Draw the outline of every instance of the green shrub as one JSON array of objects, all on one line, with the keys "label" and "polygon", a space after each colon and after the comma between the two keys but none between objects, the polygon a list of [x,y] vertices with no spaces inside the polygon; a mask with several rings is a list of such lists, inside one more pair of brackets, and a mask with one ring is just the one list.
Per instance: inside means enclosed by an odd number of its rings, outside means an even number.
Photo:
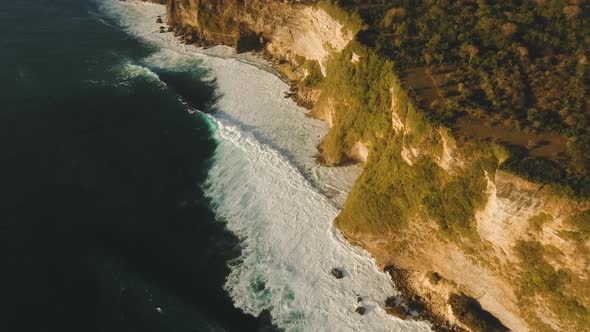
[{"label": "green shrub", "polygon": [[502,145],[497,144],[493,143],[491,147],[492,147],[492,151],[494,155],[500,164],[509,159],[511,156],[509,149]]},{"label": "green shrub", "polygon": [[507,169],[530,180],[543,183],[554,183],[562,181],[566,172],[561,165],[555,161],[543,158],[527,158],[523,159],[517,158],[512,158],[503,163],[503,168]]},{"label": "green shrub", "polygon": [[[372,51],[354,42],[329,61],[327,65],[327,75],[322,84],[322,91],[319,99],[337,97],[334,126],[327,136],[322,146],[326,159],[335,164],[344,163],[346,154],[360,138],[365,142],[376,142],[376,135],[387,136],[391,127],[391,96],[390,89],[395,80],[393,64],[379,56]],[[364,59],[357,64],[350,62],[353,51]]]},{"label": "green shrub", "polygon": [[545,303],[558,319],[564,322],[574,330],[586,330],[590,324],[590,313],[588,309],[590,302],[590,281],[581,279],[568,270],[557,270],[544,259],[548,251],[540,243],[531,241],[519,241],[515,246],[515,250],[521,261],[521,271],[519,275],[521,283],[520,288],[520,297],[530,301],[541,297]]},{"label": "green shrub", "polygon": [[363,25],[363,21],[357,12],[352,12],[345,9],[341,6],[337,0],[321,0],[316,3],[317,8],[321,8],[329,15],[336,20],[352,33],[355,34],[360,30]]},{"label": "green shrub", "polygon": [[590,198],[590,175],[586,174],[582,175],[578,175],[570,174],[566,168],[568,165],[561,164],[556,161],[544,158],[535,158],[523,156],[521,153],[515,153],[513,148],[512,156],[501,165],[501,168],[531,181],[544,184],[548,184],[550,189],[555,193],[559,195],[576,199],[585,199]]},{"label": "green shrub", "polygon": [[476,162],[461,173],[448,177],[448,181],[423,198],[422,202],[431,217],[438,223],[442,230],[462,234],[467,234],[474,230],[472,223],[476,209],[482,207],[487,198],[485,194],[487,183],[484,173],[484,169],[481,163]]},{"label": "green shrub", "polygon": [[319,62],[316,60],[306,60],[303,67],[307,70],[308,74],[302,82],[303,86],[308,87],[314,87],[319,85],[322,81],[324,77],[323,76]]}]

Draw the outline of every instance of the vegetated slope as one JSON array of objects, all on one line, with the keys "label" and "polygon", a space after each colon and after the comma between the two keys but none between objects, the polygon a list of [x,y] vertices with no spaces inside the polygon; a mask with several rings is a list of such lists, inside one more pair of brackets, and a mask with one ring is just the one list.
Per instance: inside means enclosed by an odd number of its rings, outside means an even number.
[{"label": "vegetated slope", "polygon": [[590,3],[579,0],[540,0],[506,1],[467,0],[457,1],[394,1],[340,1],[341,5],[358,12],[368,24],[359,35],[359,39],[381,55],[392,59],[406,87],[431,121],[442,123],[452,128],[459,141],[480,137],[509,146],[516,156],[503,167],[533,180],[558,183],[564,191],[590,197],[590,180],[588,176],[590,139],[590,101],[589,97],[590,69]]},{"label": "vegetated slope", "polygon": [[[590,263],[588,200],[587,120],[588,65],[583,52],[588,50],[588,12],[584,4],[571,4],[560,1],[494,5],[482,1],[434,2],[391,1],[387,4],[342,2],[348,9],[358,11],[367,23],[357,36],[358,40],[333,58],[324,80],[318,83],[322,91],[317,105],[331,105],[334,124],[322,146],[325,160],[334,164],[345,162],[347,154],[358,141],[370,147],[365,170],[352,192],[336,223],[350,239],[366,247],[384,264],[392,263],[417,271],[415,288],[442,296],[441,305],[455,293],[464,291],[479,299],[483,306],[512,329],[557,330],[590,330],[588,267]],[[542,44],[523,31],[527,27],[533,30],[544,16],[550,34],[560,36],[552,50],[541,49]],[[499,35],[478,31],[479,20],[498,22],[513,20],[523,34]],[[448,282],[435,285],[419,277],[429,271],[436,271]],[[527,14],[525,8],[531,8],[531,22],[527,25],[514,17]],[[572,33],[580,42],[576,50],[562,34]],[[519,80],[501,76],[517,68],[521,74]],[[570,5],[581,8],[576,17],[568,14]],[[537,111],[553,120],[542,120],[532,115]],[[534,182],[525,181],[501,170],[508,170]],[[524,103],[515,103],[514,94],[521,94]],[[533,82],[533,76],[543,74],[543,81]],[[472,55],[460,53],[462,49],[472,51]],[[559,92],[552,100],[544,97]],[[567,89],[568,83],[579,88]]]}]

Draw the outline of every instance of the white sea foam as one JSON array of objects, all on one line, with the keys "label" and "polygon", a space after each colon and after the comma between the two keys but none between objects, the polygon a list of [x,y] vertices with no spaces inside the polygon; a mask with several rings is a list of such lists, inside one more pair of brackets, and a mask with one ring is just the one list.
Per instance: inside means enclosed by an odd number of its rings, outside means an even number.
[{"label": "white sea foam", "polygon": [[[314,164],[315,146],[327,129],[324,123],[305,117],[304,112],[282,94],[289,88],[277,76],[270,74],[263,61],[253,57],[245,58],[226,57],[231,53],[225,48],[218,48],[205,55],[193,47],[179,44],[171,34],[160,34],[155,18],[165,13],[162,6],[128,1],[104,0],[102,7],[117,17],[130,33],[158,46],[160,50],[144,61],[151,66],[169,68],[192,65],[207,69],[209,79],[215,79],[220,95],[215,114],[208,116],[216,127],[216,133],[219,143],[205,191],[213,202],[216,214],[243,243],[242,257],[231,264],[231,272],[225,287],[238,308],[255,315],[268,308],[276,325],[288,330],[373,331],[406,331],[429,330],[428,323],[399,320],[385,313],[383,306],[385,298],[396,293],[388,276],[378,270],[370,256],[363,250],[350,246],[331,224],[338,212],[337,207],[350,187],[358,168],[328,169]],[[368,310],[363,317],[355,314],[357,293],[363,297],[362,305]],[[321,194],[328,185],[341,195],[334,200]],[[345,277],[338,280],[329,273],[334,266],[345,270]]]},{"label": "white sea foam", "polygon": [[[270,309],[274,319],[282,327],[295,330],[365,330],[369,331],[392,330],[428,330],[427,324],[400,321],[386,314],[382,307],[386,297],[395,293],[387,275],[378,271],[372,259],[362,250],[350,246],[330,224],[338,212],[327,198],[319,193],[288,160],[275,150],[259,142],[250,134],[214,119],[217,124],[220,143],[215,156],[216,162],[210,173],[207,192],[215,203],[217,215],[225,220],[230,230],[239,236],[244,243],[244,252],[241,260],[234,267],[226,285],[227,289],[237,306],[250,313],[257,314],[264,309]],[[364,317],[355,314],[357,293],[363,297],[362,305],[368,310]],[[345,278],[338,280],[329,274],[332,267],[342,268],[345,272]]]}]

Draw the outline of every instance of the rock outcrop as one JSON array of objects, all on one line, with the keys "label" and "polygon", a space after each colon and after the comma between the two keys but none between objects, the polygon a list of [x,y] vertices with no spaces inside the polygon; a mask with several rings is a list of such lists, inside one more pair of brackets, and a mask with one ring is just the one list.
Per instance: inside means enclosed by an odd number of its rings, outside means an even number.
[{"label": "rock outcrop", "polygon": [[[202,45],[221,44],[235,47],[237,52],[262,51],[273,59],[277,68],[291,81],[301,81],[311,74],[308,68],[310,63],[317,63],[322,76],[326,76],[326,64],[330,55],[341,51],[353,38],[353,33],[324,11],[314,7],[290,1],[262,0],[222,0],[216,1],[194,0],[167,0],[167,23],[182,32],[191,31]],[[312,105],[316,100],[318,94],[309,89],[300,89],[295,96],[303,105]]]},{"label": "rock outcrop", "polygon": [[344,274],[342,270],[337,268],[333,268],[331,271],[331,273],[335,278],[340,279],[344,277]]}]

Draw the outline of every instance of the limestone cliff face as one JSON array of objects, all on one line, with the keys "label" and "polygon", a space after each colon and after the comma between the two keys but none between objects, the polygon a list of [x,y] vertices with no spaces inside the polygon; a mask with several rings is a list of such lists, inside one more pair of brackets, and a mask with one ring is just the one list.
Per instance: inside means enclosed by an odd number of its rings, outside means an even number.
[{"label": "limestone cliff face", "polygon": [[325,64],[330,53],[340,51],[353,39],[353,33],[347,30],[337,21],[329,16],[326,12],[310,6],[294,4],[288,1],[268,0],[222,0],[216,1],[194,0],[168,0],[167,5],[167,18],[170,25],[186,28],[193,28],[199,38],[211,42],[240,47],[245,41],[244,50],[259,49],[263,48],[271,54],[297,65],[302,65],[305,60],[318,61],[325,76]]},{"label": "limestone cliff face", "polygon": [[[484,308],[500,319],[503,324],[514,331],[551,331],[590,330],[588,320],[584,318],[590,305],[590,242],[579,226],[590,221],[588,212],[590,202],[557,196],[543,184],[533,183],[501,170],[501,157],[486,157],[488,146],[458,146],[445,130],[422,124],[400,103],[392,92],[391,113],[392,136],[387,144],[398,144],[397,149],[385,149],[368,161],[366,172],[371,172],[373,178],[382,176],[383,168],[375,170],[373,165],[380,158],[387,158],[391,171],[404,174],[391,182],[406,188],[398,194],[411,197],[409,206],[415,210],[407,216],[405,222],[382,223],[390,227],[365,227],[353,219],[364,213],[370,213],[365,204],[357,201],[355,196],[370,197],[382,194],[356,185],[337,223],[350,240],[367,248],[382,266],[395,265],[411,271],[410,285],[418,292],[427,296],[431,305],[451,322],[458,322],[448,302],[451,294],[460,292],[477,299]],[[446,189],[448,184],[464,181],[477,182],[484,178],[486,183],[471,193],[466,185],[460,189],[470,192],[465,197],[456,192],[451,196]],[[471,205],[460,218],[467,219],[468,227],[454,229],[455,224],[449,223],[463,202],[471,200]],[[480,160],[491,158],[476,172],[465,172]],[[443,202],[432,205],[428,199],[438,195]],[[434,272],[442,279],[435,282],[427,276]],[[426,177],[424,170],[432,168],[437,171]],[[576,310],[575,314],[568,317],[568,310]],[[425,183],[441,181],[431,187]],[[471,199],[479,193],[483,194],[481,198]],[[362,209],[366,211],[358,213],[350,212]],[[404,198],[392,197],[393,202]],[[431,168],[425,168],[424,163],[429,163]]]},{"label": "limestone cliff face", "polygon": [[[331,129],[322,147],[325,162],[339,164],[343,157],[365,163],[365,170],[352,191],[336,223],[349,240],[368,249],[382,266],[394,265],[410,271],[410,286],[423,297],[440,316],[461,325],[448,301],[452,294],[463,293],[475,298],[507,327],[515,331],[556,330],[590,330],[590,281],[590,240],[588,236],[590,202],[557,196],[543,185],[529,182],[502,170],[502,153],[488,143],[456,143],[450,131],[431,124],[413,105],[388,62],[354,41],[354,34],[322,9],[293,1],[265,0],[167,0],[167,20],[179,33],[201,41],[235,46],[240,50],[259,49],[272,56],[277,66],[291,79],[300,83],[299,96],[314,103],[312,114],[328,122]],[[319,69],[319,85],[311,79],[316,64]],[[429,278],[434,272],[441,278]]]}]

